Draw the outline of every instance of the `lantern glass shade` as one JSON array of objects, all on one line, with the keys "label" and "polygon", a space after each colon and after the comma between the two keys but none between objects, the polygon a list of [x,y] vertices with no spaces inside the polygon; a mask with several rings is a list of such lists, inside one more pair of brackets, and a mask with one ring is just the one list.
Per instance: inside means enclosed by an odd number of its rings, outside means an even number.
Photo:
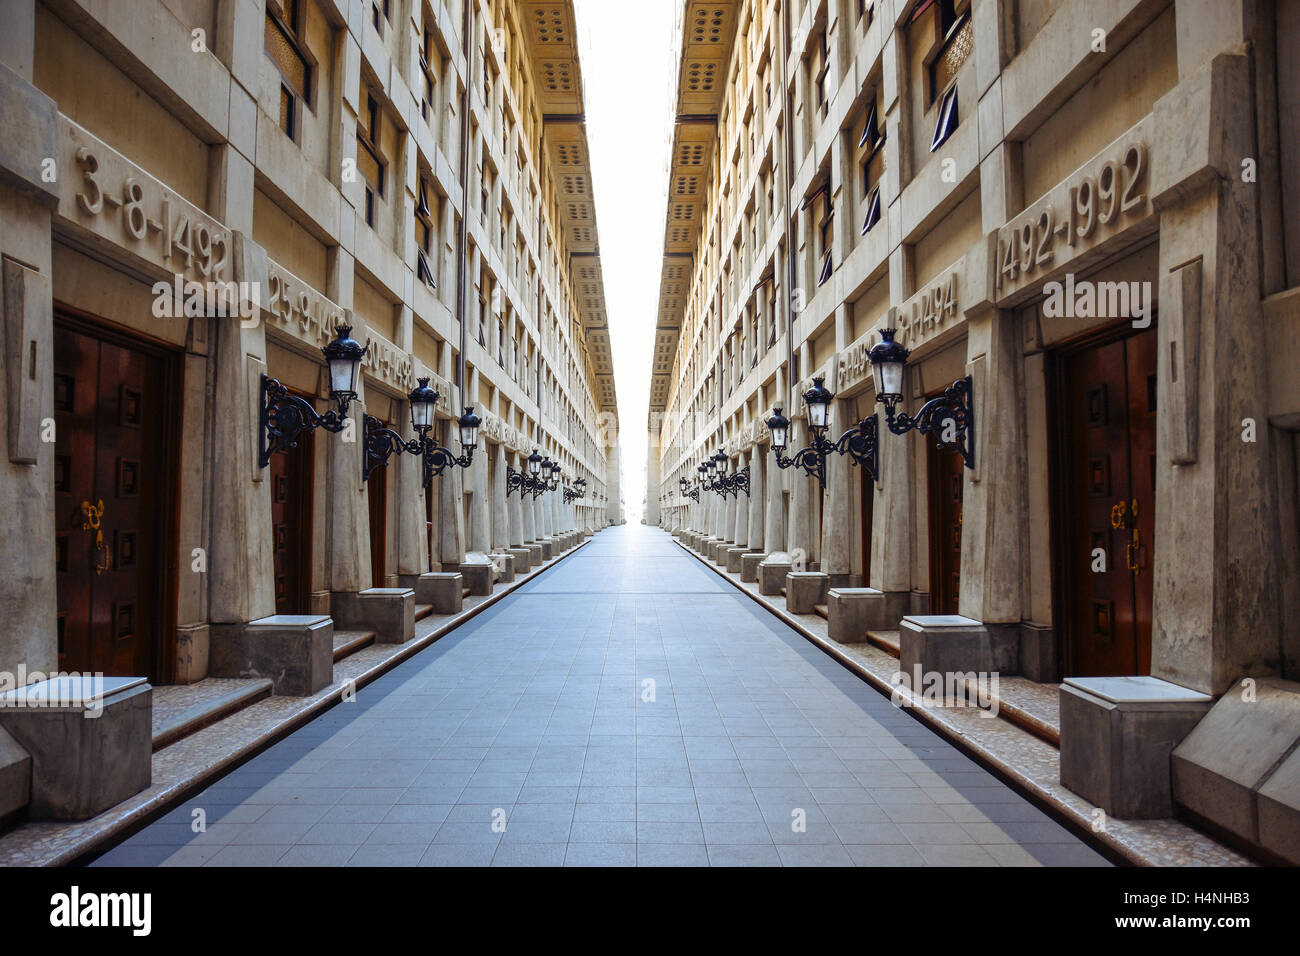
[{"label": "lantern glass shade", "polygon": [[877,398],[891,405],[902,399],[903,383],[903,373],[909,353],[907,349],[894,341],[894,330],[885,328],[882,332],[882,341],[872,348],[869,355],[872,366]]},{"label": "lantern glass shade", "polygon": [[351,398],[356,396],[361,363],[368,349],[351,337],[351,326],[342,325],[337,328],[337,338],[322,349],[329,371],[331,395],[336,398],[345,396]]},{"label": "lantern glass shade", "polygon": [[530,474],[534,476],[538,475],[541,469],[542,463],[542,458],[536,449],[528,458],[528,469]]},{"label": "lantern glass shade", "polygon": [[787,445],[789,422],[783,415],[781,407],[776,407],[773,414],[766,422],[770,432],[772,447],[777,451],[784,449]]},{"label": "lantern glass shade", "polygon": [[724,452],[720,450],[715,454],[714,459],[717,463],[716,470],[719,476],[725,476],[728,465],[728,459]]},{"label": "lantern glass shade", "polygon": [[416,389],[411,392],[408,399],[410,405],[412,425],[417,432],[422,434],[426,432],[432,427],[434,420],[434,412],[438,398],[438,392],[428,387],[429,378],[420,378]]},{"label": "lantern glass shade", "polygon": [[467,406],[464,413],[459,421],[460,441],[466,450],[476,447],[477,432],[481,423],[479,418],[473,414],[473,406]]},{"label": "lantern glass shade", "polygon": [[816,377],[813,385],[804,395],[810,428],[821,430],[827,427],[828,421],[829,406],[833,396],[823,385],[824,378]]}]

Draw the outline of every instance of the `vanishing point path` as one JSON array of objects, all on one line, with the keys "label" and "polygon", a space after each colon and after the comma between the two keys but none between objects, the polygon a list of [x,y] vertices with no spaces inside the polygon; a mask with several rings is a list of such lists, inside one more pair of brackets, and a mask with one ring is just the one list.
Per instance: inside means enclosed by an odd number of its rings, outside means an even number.
[{"label": "vanishing point path", "polygon": [[1103,858],[968,758],[690,556],[666,532],[638,525],[609,528],[558,565],[258,756],[98,859],[96,865],[296,865],[300,866],[581,865],[1105,865]]}]

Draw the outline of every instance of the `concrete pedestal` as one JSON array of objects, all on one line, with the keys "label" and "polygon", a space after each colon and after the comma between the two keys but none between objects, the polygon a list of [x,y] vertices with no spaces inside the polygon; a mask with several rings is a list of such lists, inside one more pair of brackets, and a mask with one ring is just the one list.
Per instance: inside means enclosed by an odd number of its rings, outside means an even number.
[{"label": "concrete pedestal", "polygon": [[1171,756],[1172,796],[1174,802],[1249,843],[1267,848],[1294,863],[1300,863],[1300,722],[1300,684],[1273,678],[1258,678],[1248,695],[1240,683],[1224,694],[1176,747]]},{"label": "concrete pedestal", "polygon": [[1001,671],[996,664],[989,631],[981,622],[958,615],[924,615],[904,617],[899,626],[900,670],[907,675],[932,673],[944,675],[955,674],[990,674]]},{"label": "concrete pedestal", "polygon": [[829,585],[829,577],[826,573],[811,571],[791,571],[786,576],[786,608],[789,613],[798,614],[815,614],[815,606],[826,602]]},{"label": "concrete pedestal", "polygon": [[332,682],[334,621],[327,615],[274,615],[241,625],[214,625],[210,652],[209,675],[216,677],[264,677],[273,680],[273,694],[289,696],[309,696]]},{"label": "concrete pedestal", "polygon": [[495,577],[495,567],[489,562],[476,562],[460,564],[460,572],[464,580],[464,586],[469,588],[470,596],[486,596],[491,594],[493,582]]},{"label": "concrete pedestal", "polygon": [[526,548],[521,547],[519,548],[509,548],[506,553],[510,554],[514,559],[514,567],[515,573],[520,574],[529,572],[532,566],[531,557],[531,552]]},{"label": "concrete pedestal", "polygon": [[554,542],[549,538],[539,540],[538,544],[540,545],[542,558],[545,561],[551,561],[555,555],[555,549]]},{"label": "concrete pedestal", "polygon": [[529,560],[530,568],[539,568],[544,562],[544,550],[540,543],[535,542],[524,545],[529,552]]},{"label": "concrete pedestal", "polygon": [[410,588],[372,588],[357,592],[331,592],[331,615],[338,630],[371,630],[376,632],[376,643],[401,644],[414,637],[415,591]]},{"label": "concrete pedestal", "polygon": [[721,567],[725,567],[728,560],[728,553],[734,545],[731,542],[719,540],[715,545],[712,551],[711,558],[713,562]]},{"label": "concrete pedestal", "polygon": [[748,552],[748,548],[745,546],[726,548],[725,570],[730,573],[740,573],[742,569],[742,559],[744,554]]},{"label": "concrete pedestal", "polygon": [[792,563],[784,553],[778,553],[762,561],[758,566],[758,581],[761,595],[779,595],[787,577],[792,568]]},{"label": "concrete pedestal", "polygon": [[1171,755],[1175,747],[1209,711],[1213,698],[1154,677],[1068,677],[1060,689],[1060,778],[1061,784],[1119,819],[1167,818],[1173,816],[1171,777]]},{"label": "concrete pedestal", "polygon": [[751,552],[747,551],[741,555],[741,582],[756,582],[760,563],[765,559],[766,554],[762,552]]},{"label": "concrete pedestal", "polygon": [[144,677],[78,677],[55,677],[0,694],[0,726],[31,758],[29,818],[33,820],[85,820],[150,787],[152,767],[152,687]]},{"label": "concrete pedestal", "polygon": [[512,554],[506,553],[493,553],[490,557],[495,568],[498,582],[511,583],[515,580],[515,560]]},{"label": "concrete pedestal", "polygon": [[884,592],[870,588],[838,588],[831,586],[828,590],[826,600],[828,607],[828,636],[840,643],[865,643],[867,630],[895,630],[906,613],[909,600],[908,592]]}]

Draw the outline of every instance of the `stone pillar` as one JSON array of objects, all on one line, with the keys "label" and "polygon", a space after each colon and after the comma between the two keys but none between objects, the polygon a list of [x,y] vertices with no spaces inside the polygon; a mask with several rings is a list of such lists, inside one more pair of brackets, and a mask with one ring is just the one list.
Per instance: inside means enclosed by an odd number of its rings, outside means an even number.
[{"label": "stone pillar", "polygon": [[[355,425],[356,440],[345,442],[343,434],[333,435],[318,431],[317,436],[325,442],[326,473],[324,482],[326,507],[326,589],[331,592],[355,592],[372,587],[370,541],[369,502],[366,484],[362,479],[365,444],[361,436],[365,411],[363,383],[358,382],[360,397],[349,406],[349,416]],[[384,480],[385,474],[378,473],[375,480]]]},{"label": "stone pillar", "polygon": [[444,571],[459,571],[465,559],[462,479],[463,469],[456,467],[448,467],[437,480],[438,517],[437,522],[438,557]]},{"label": "stone pillar", "polygon": [[[848,455],[832,454],[826,460],[826,491],[823,501],[820,528],[821,539],[820,570],[828,575],[830,587],[852,586],[851,528],[849,519],[859,512],[852,500],[853,483],[851,469],[856,467]],[[831,417],[833,440],[850,427],[854,421],[849,409],[853,403],[845,401],[835,401]],[[863,470],[864,480],[870,481],[869,475]],[[836,367],[832,364],[832,381]]]},{"label": "stone pillar", "polygon": [[[1259,184],[1243,181],[1241,158],[1256,156],[1252,56],[1229,51],[1200,66],[1207,51],[1242,42],[1243,17],[1224,17],[1193,25],[1179,40],[1180,85],[1156,102],[1150,151],[1151,197],[1160,218],[1159,394],[1154,549],[1148,561],[1153,576],[1152,675],[1207,694],[1221,695],[1243,676],[1277,676],[1282,659],[1276,480],[1270,476],[1272,435],[1264,411],[1269,408],[1268,345],[1260,304]],[[1255,422],[1253,441],[1246,440],[1246,418]]]},{"label": "stone pillar", "polygon": [[[520,491],[510,492],[507,488],[508,534],[509,545],[516,548],[521,547],[527,538],[528,533],[524,525],[524,516],[522,504],[522,495]],[[511,453],[507,458],[516,458],[516,468],[521,464],[517,455]],[[503,482],[505,479],[505,474],[503,470]]]},{"label": "stone pillar", "polygon": [[[791,499],[789,521],[789,533],[787,549],[797,570],[808,570],[813,556],[813,533],[810,494],[816,480],[808,478],[804,472],[796,467],[787,468],[791,482]],[[805,447],[809,440],[807,425],[801,416],[791,419],[791,446],[796,449]]]},{"label": "stone pillar", "polygon": [[766,554],[786,551],[786,518],[783,497],[782,472],[776,461],[776,453],[772,452],[766,456],[766,492],[763,546],[760,550]]},{"label": "stone pillar", "polygon": [[748,546],[751,553],[762,552],[764,543],[764,513],[766,509],[765,484],[766,458],[771,455],[765,455],[762,448],[756,444],[749,454],[750,462],[750,487],[748,529]]},{"label": "stone pillar", "polygon": [[[426,532],[425,499],[422,481],[423,467],[422,457],[417,455],[399,454],[390,459],[389,467],[396,469],[395,483],[398,497],[396,537],[397,541],[397,574],[418,574],[428,571],[428,538]],[[370,480],[376,480],[383,472],[376,472]],[[376,582],[376,586],[382,586],[382,582]]]},{"label": "stone pillar", "polygon": [[723,528],[720,536],[729,543],[735,541],[736,518],[738,495],[729,494],[723,499]]},{"label": "stone pillar", "polygon": [[469,553],[486,555],[491,549],[492,537],[489,489],[489,453],[480,432],[479,445],[475,452],[473,463],[468,470],[468,477],[472,491],[469,510],[469,530],[468,549]]},{"label": "stone pillar", "polygon": [[874,488],[870,576],[869,587],[888,594],[900,594],[901,607],[907,608],[910,601],[913,536],[913,450],[910,444],[916,439],[916,435],[896,436],[889,432],[881,415],[878,451],[878,469],[881,481]]},{"label": "stone pillar", "polygon": [[[733,528],[732,541],[738,546],[748,546],[748,531],[749,521],[750,501],[748,496],[743,496],[738,493],[735,497],[735,522]],[[742,471],[747,464],[748,454],[742,451],[737,460],[737,471]]]},{"label": "stone pillar", "polygon": [[493,552],[504,552],[510,545],[509,508],[506,499],[506,477],[507,461],[506,446],[501,442],[494,446],[493,464],[491,522],[492,526],[491,543]]}]

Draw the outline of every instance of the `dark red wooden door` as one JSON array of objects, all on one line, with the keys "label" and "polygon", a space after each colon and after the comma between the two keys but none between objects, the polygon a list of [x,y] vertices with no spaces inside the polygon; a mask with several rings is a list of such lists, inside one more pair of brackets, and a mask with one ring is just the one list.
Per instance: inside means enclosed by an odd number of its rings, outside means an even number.
[{"label": "dark red wooden door", "polygon": [[[388,468],[378,468],[371,475],[367,483],[372,567],[372,586],[379,588],[385,587],[386,569],[386,544],[387,490]],[[386,422],[383,427],[390,427]]]},{"label": "dark red wooden door", "polygon": [[951,449],[940,449],[932,438],[927,436],[929,482],[928,486],[930,529],[930,614],[958,614],[960,579],[964,463],[959,453]]},{"label": "dark red wooden door", "polygon": [[108,675],[160,677],[164,594],[163,543],[167,495],[164,469],[168,448],[165,363],[162,358],[124,344],[95,337],[78,328],[56,323],[54,338],[56,548],[59,661],[60,670],[101,672]]},{"label": "dark red wooden door", "polygon": [[310,611],[310,577],[312,550],[312,511],[314,454],[313,449],[314,432],[304,432],[299,437],[297,447],[271,456],[269,467],[271,486],[276,611],[280,614],[304,614]]},{"label": "dark red wooden door", "polygon": [[1153,553],[1155,471],[1156,338],[1154,329],[1078,352],[1065,361],[1064,456],[1066,513],[1059,519],[1065,527],[1071,572],[1066,590],[1069,674],[1080,676],[1148,674],[1150,670],[1152,589],[1150,558]]}]

